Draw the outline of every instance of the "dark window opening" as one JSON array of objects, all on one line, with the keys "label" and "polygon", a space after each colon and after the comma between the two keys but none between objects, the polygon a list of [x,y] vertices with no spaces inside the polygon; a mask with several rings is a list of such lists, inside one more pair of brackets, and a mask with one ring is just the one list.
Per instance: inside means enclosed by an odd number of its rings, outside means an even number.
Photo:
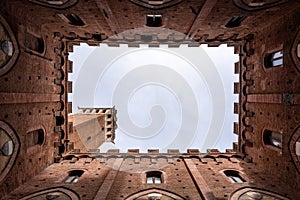
[{"label": "dark window opening", "polygon": [[28,133],[27,132],[26,139],[27,147],[31,147],[37,145],[42,145],[44,141],[45,136],[44,133],[43,129],[39,129],[37,130],[32,131]]},{"label": "dark window opening", "polygon": [[245,19],[245,16],[235,16],[233,17],[229,20],[229,21],[225,26],[225,27],[230,28],[234,28],[240,26],[242,21]]},{"label": "dark window opening", "polygon": [[283,56],[282,51],[276,51],[278,52],[274,52],[266,55],[264,62],[266,68],[278,67],[282,65],[283,63]]},{"label": "dark window opening", "polygon": [[105,135],[108,137],[106,138],[111,138],[113,136],[110,134]]},{"label": "dark window opening", "polygon": [[109,133],[112,129],[113,128],[107,128],[107,130]]},{"label": "dark window opening", "polygon": [[79,179],[84,172],[83,170],[73,170],[71,171],[70,171],[68,176],[65,180],[65,183],[77,183]]},{"label": "dark window opening", "polygon": [[147,21],[146,25],[150,27],[158,27],[162,26],[162,15],[147,15]]},{"label": "dark window opening", "polygon": [[241,183],[246,182],[239,174],[239,172],[234,170],[228,170],[224,171],[224,173],[231,182],[232,183]]},{"label": "dark window opening", "polygon": [[41,54],[44,52],[45,47],[43,39],[35,36],[29,33],[26,33],[25,38],[25,46],[29,49],[33,51],[37,52]]},{"label": "dark window opening", "polygon": [[277,148],[280,149],[282,148],[282,134],[280,133],[269,130],[265,130],[263,134],[263,141],[265,145],[269,145]]},{"label": "dark window opening", "polygon": [[112,116],[113,115],[109,114],[108,113],[107,118],[111,118]]},{"label": "dark window opening", "polygon": [[75,14],[64,14],[64,15],[68,20],[69,24],[76,26],[84,26],[85,24],[80,17]]},{"label": "dark window opening", "polygon": [[147,172],[146,177],[146,183],[149,184],[161,184],[162,182],[162,172],[158,171],[149,171],[151,172]]}]

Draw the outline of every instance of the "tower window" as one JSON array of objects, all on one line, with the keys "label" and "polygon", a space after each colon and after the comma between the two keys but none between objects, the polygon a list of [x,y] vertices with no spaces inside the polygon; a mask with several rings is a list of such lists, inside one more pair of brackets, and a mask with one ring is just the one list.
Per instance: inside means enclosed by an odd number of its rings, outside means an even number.
[{"label": "tower window", "polygon": [[283,56],[282,51],[276,51],[278,52],[274,52],[266,55],[264,62],[266,68],[278,67],[282,65],[283,63]]},{"label": "tower window", "polygon": [[146,183],[149,184],[161,184],[162,182],[162,172],[158,171],[149,171],[151,172],[147,172],[146,177]]},{"label": "tower window", "polygon": [[13,152],[13,142],[10,140],[8,141],[4,144],[3,145],[1,149],[1,151],[2,155],[6,156],[10,156]]},{"label": "tower window", "polygon": [[246,182],[240,175],[238,171],[232,170],[228,170],[224,171],[224,173],[231,182],[232,183],[241,183]]},{"label": "tower window", "polygon": [[147,21],[146,25],[150,27],[158,27],[162,26],[162,15],[152,15],[148,14],[146,19]]},{"label": "tower window", "polygon": [[64,2],[60,0],[47,0],[45,1],[49,4],[56,5],[62,5]]},{"label": "tower window", "polygon": [[75,14],[64,14],[63,16],[67,19],[68,23],[75,26],[84,26],[85,24],[80,17]]},{"label": "tower window", "polygon": [[13,50],[13,45],[11,41],[6,40],[1,43],[1,48],[4,53],[9,56],[12,56],[13,54],[14,48]]},{"label": "tower window", "polygon": [[269,145],[277,148],[280,149],[282,148],[282,134],[280,134],[280,133],[268,130],[265,130],[263,134],[263,141],[265,145]]},{"label": "tower window", "polygon": [[231,18],[225,26],[225,27],[230,28],[234,28],[240,26],[242,21],[245,19],[245,16],[235,16]]},{"label": "tower window", "polygon": [[35,36],[30,33],[26,33],[25,38],[25,46],[29,49],[38,53],[42,54],[44,51],[45,47],[43,39]]},{"label": "tower window", "polygon": [[37,145],[42,145],[44,141],[44,133],[43,129],[39,129],[37,130],[32,131],[28,133],[27,133],[26,137],[26,141],[27,147],[31,147]]},{"label": "tower window", "polygon": [[68,176],[65,180],[65,183],[77,183],[79,179],[84,172],[83,170],[73,170],[71,171],[70,171]]}]

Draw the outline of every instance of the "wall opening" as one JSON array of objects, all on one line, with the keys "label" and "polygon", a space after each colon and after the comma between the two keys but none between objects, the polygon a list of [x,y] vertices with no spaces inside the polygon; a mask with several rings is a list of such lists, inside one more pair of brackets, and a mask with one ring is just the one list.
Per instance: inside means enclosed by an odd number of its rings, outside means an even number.
[{"label": "wall opening", "polygon": [[[68,101],[72,103],[72,116],[78,112],[78,107],[91,108],[106,108],[115,106],[117,113],[117,124],[115,144],[104,144],[99,147],[101,152],[116,148],[125,153],[129,149],[140,149],[140,152],[145,152],[149,149],[158,149],[162,152],[167,152],[167,149],[178,149],[184,153],[188,148],[199,149],[204,152],[210,148],[216,148],[222,151],[233,148],[232,142],[237,140],[237,136],[233,132],[233,122],[237,121],[237,116],[233,112],[233,104],[238,101],[238,95],[234,94],[233,89],[234,82],[238,82],[238,75],[235,74],[234,63],[238,61],[238,55],[234,55],[234,48],[223,45],[219,47],[208,47],[204,45],[197,47],[190,47],[183,45],[177,48],[169,48],[166,44],[154,48],[147,45],[141,45],[136,48],[125,45],[114,47],[101,43],[99,47],[92,47],[85,44],[74,46],[69,58],[73,63],[73,72],[68,75],[69,81],[73,81],[72,93],[68,94]],[[108,122],[103,130],[111,131],[109,122]],[[81,114],[85,113],[84,109],[80,109]],[[108,120],[110,116],[108,112],[106,116]],[[105,138],[109,139],[109,133]]]},{"label": "wall opening", "polygon": [[282,134],[278,132],[276,132],[269,130],[266,129],[263,133],[263,141],[265,145],[275,147],[277,149],[281,149],[282,147]]}]

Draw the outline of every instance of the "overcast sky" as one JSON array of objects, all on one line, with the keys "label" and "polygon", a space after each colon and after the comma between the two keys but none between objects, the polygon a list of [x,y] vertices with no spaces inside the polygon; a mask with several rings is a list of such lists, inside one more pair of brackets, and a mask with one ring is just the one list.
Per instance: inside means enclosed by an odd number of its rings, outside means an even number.
[{"label": "overcast sky", "polygon": [[233,132],[233,122],[237,120],[237,116],[233,114],[233,103],[238,101],[237,95],[233,95],[233,82],[238,81],[238,76],[234,74],[234,63],[238,61],[238,55],[233,55],[234,49],[223,44],[219,47],[208,47],[204,45],[197,47],[188,47],[182,44],[180,48],[169,48],[163,45],[159,48],[148,48],[146,44],[138,48],[128,48],[126,44],[119,47],[107,47],[104,43],[97,47],[90,47],[84,43],[79,46],[74,46],[74,51],[69,57],[73,62],[73,73],[69,75],[69,80],[73,81],[73,93],[69,95],[69,100],[73,102],[73,112],[76,112],[77,107],[107,107],[116,106],[118,128],[116,132],[115,146],[111,143],[103,145],[99,150],[104,151],[108,148],[117,148],[124,152],[128,149],[139,148],[143,153],[150,149],[157,148],[164,152],[168,149],[178,149],[183,153],[188,148],[197,148],[204,152],[209,148],[217,148],[223,151],[228,148],[232,148],[232,143],[238,139]]}]

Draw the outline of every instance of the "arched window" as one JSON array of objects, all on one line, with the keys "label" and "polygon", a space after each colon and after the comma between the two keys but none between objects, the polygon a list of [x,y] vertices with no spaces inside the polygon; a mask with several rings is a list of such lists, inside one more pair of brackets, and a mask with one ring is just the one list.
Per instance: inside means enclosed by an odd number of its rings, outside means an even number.
[{"label": "arched window", "polygon": [[16,134],[15,134],[13,130],[9,125],[2,121],[0,121],[0,182],[2,182],[2,181],[10,171],[13,166],[14,166],[15,160],[19,151],[20,144]]},{"label": "arched window", "polygon": [[158,171],[150,171],[146,173],[146,183],[149,184],[161,184],[163,182],[162,177],[162,172]]},{"label": "arched window", "polygon": [[238,171],[232,170],[225,170],[224,173],[230,181],[232,183],[241,183],[246,182],[240,175]]},{"label": "arched window", "polygon": [[83,170],[73,170],[71,171],[70,171],[68,176],[65,180],[65,183],[77,183],[79,179],[84,172]]},{"label": "arched window", "polygon": [[282,134],[280,133],[269,130],[265,130],[263,133],[263,141],[265,145],[267,145],[275,147],[278,149],[281,149],[282,147]]},{"label": "arched window", "polygon": [[44,141],[45,136],[44,131],[43,129],[37,129],[39,130],[35,130],[27,133],[26,136],[26,141],[27,147],[31,147],[37,145],[42,145]]},{"label": "arched window", "polygon": [[270,53],[265,56],[264,62],[265,68],[269,68],[282,66],[283,64],[283,56],[282,51],[275,51],[277,52]]},{"label": "arched window", "polygon": [[10,139],[9,141],[5,142],[2,147],[1,150],[2,155],[7,156],[8,156],[12,155],[13,151],[13,143]]},{"label": "arched window", "polygon": [[74,5],[79,0],[28,0],[30,1],[40,5],[54,8],[62,9],[67,8]]},{"label": "arched window", "polygon": [[1,45],[1,49],[7,56],[11,56],[13,55],[13,51],[14,51],[12,42],[8,40],[6,40],[2,42]]}]

